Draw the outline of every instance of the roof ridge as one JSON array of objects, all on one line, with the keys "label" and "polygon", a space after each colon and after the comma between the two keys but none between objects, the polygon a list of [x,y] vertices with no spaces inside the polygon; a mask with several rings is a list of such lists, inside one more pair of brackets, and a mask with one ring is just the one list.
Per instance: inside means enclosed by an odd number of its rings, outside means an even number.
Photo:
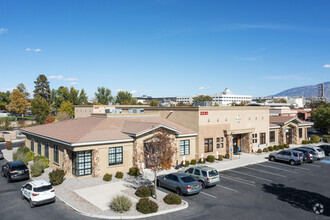
[{"label": "roof ridge", "polygon": [[77,143],[78,142],[93,130],[100,126],[102,123],[103,125],[103,122],[108,118],[102,118],[102,120],[94,126],[89,129],[87,129],[89,130],[85,132],[79,139],[75,141]]}]

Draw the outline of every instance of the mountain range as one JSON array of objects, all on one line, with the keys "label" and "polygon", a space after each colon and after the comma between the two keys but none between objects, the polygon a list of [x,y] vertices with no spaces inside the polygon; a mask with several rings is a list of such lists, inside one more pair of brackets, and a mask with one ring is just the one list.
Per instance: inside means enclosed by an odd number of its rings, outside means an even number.
[{"label": "mountain range", "polygon": [[[288,89],[274,95],[272,96],[303,96],[307,98],[308,97],[317,97],[318,95],[318,86],[321,84],[316,84],[318,85],[310,85]],[[330,82],[324,82],[324,96],[330,100]]]}]

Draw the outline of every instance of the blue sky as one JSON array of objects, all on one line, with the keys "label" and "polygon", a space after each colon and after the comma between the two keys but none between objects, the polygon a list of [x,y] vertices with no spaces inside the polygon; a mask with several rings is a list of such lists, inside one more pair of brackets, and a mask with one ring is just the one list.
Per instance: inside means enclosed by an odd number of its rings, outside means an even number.
[{"label": "blue sky", "polygon": [[91,99],[98,86],[109,87],[115,95],[118,90],[132,91],[136,97],[145,94],[153,96],[176,96],[198,94],[214,94],[223,90],[228,86],[234,94],[246,94],[256,96],[264,96],[274,94],[289,88],[329,81],[330,71],[330,1],[326,0],[273,0],[236,0],[144,0],[131,0],[49,1],[23,1],[1,0],[0,5],[0,90],[12,89],[22,82],[32,91],[34,87],[34,81],[39,74],[45,74],[49,79],[52,88],[72,85],[78,89],[84,88]]}]

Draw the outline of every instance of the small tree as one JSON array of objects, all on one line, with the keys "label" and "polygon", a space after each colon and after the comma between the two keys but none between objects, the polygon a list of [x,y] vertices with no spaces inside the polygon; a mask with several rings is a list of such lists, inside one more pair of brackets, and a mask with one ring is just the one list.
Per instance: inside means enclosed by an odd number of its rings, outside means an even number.
[{"label": "small tree", "polygon": [[158,106],[159,102],[157,100],[153,99],[149,104],[149,106]]},{"label": "small tree", "polygon": [[62,102],[62,103],[59,109],[60,112],[64,112],[68,114],[71,117],[75,116],[74,115],[74,105],[69,101],[66,101]]},{"label": "small tree", "polygon": [[206,101],[212,101],[213,100],[211,96],[205,95],[200,95],[196,97],[194,97],[194,101],[198,102],[199,100],[199,102]]},{"label": "small tree", "polygon": [[170,135],[165,129],[162,128],[155,130],[154,129],[152,138],[145,144],[143,155],[145,159],[146,166],[151,169],[154,173],[155,196],[157,200],[156,186],[157,188],[157,172],[164,169],[170,169],[172,165],[174,156],[176,152],[176,149],[174,143],[174,138],[170,136]]},{"label": "small tree", "polygon": [[34,116],[35,115],[36,117],[38,122],[40,123],[44,123],[45,120],[50,113],[51,111],[50,107],[48,103],[45,99],[41,97],[34,98],[31,104],[31,110]]},{"label": "small tree", "polygon": [[69,120],[71,117],[68,113],[60,111],[59,111],[56,116],[56,119],[59,121]]},{"label": "small tree", "polygon": [[97,90],[96,94],[95,92],[95,97],[97,102],[103,105],[108,105],[109,102],[113,100],[113,96],[111,94],[111,90],[107,88],[103,87],[98,87]]},{"label": "small tree", "polygon": [[7,108],[9,112],[16,114],[22,115],[22,114],[26,113],[26,112],[28,108],[28,104],[29,106],[27,99],[26,101],[26,96],[17,89],[14,89],[11,95],[10,94],[10,99],[11,101]]}]

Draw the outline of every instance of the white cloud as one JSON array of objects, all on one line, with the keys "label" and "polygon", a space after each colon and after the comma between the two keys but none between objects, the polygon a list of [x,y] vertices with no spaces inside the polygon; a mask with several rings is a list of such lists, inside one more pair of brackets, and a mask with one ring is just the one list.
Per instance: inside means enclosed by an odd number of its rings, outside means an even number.
[{"label": "white cloud", "polygon": [[117,89],[116,92],[125,91],[122,89]]},{"label": "white cloud", "polygon": [[4,28],[0,28],[0,35],[8,33],[8,29]]},{"label": "white cloud", "polygon": [[31,52],[30,51],[34,52],[38,53],[36,52],[40,52],[43,50],[38,48],[39,49],[36,49],[26,48],[25,51]]},{"label": "white cloud", "polygon": [[138,92],[139,91],[135,90],[133,90],[129,93],[134,94]]},{"label": "white cloud", "polygon": [[78,83],[76,82],[71,82],[70,85],[78,85]]},{"label": "white cloud", "polygon": [[199,90],[206,90],[210,89],[210,87],[206,87],[202,86],[197,89]]},{"label": "white cloud", "polygon": [[330,64],[327,64],[322,67],[324,68],[330,68]]},{"label": "white cloud", "polygon": [[61,75],[51,75],[53,76],[49,76],[48,79],[53,79],[65,81],[76,81],[79,79],[77,78],[65,78]]}]

